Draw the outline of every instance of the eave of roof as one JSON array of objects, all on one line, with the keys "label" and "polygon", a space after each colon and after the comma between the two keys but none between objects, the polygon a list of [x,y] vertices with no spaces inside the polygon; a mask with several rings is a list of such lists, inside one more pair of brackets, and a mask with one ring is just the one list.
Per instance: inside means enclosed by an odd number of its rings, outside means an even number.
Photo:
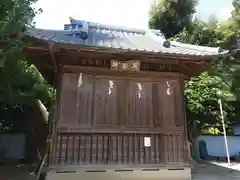
[{"label": "eave of roof", "polygon": [[229,52],[227,51],[220,52],[220,48],[208,47],[194,45],[188,44],[172,41],[170,41],[171,44],[169,48],[163,46],[163,44],[166,40],[161,34],[161,32],[157,30],[142,30],[119,27],[109,25],[105,25],[94,23],[89,22],[88,40],[83,40],[79,37],[76,36],[71,32],[63,30],[53,30],[29,28],[26,33],[27,36],[40,40],[45,41],[51,42],[55,43],[57,47],[76,49],[84,49],[109,52],[126,53],[139,53],[150,54],[154,55],[174,57],[183,59],[187,58],[188,59],[204,58],[209,59],[220,56],[226,55]]}]

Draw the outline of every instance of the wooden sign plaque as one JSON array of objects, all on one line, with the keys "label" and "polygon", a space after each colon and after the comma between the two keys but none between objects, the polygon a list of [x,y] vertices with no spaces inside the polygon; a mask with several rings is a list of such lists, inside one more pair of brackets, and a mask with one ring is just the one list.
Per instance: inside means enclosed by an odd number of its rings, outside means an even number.
[{"label": "wooden sign plaque", "polygon": [[135,60],[123,61],[111,60],[110,67],[111,70],[120,71],[140,71],[140,61]]}]

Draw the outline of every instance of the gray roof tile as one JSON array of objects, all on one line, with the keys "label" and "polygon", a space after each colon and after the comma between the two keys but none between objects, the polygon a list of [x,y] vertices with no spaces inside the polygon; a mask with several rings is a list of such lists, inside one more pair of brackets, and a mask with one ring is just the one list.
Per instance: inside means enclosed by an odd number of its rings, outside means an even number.
[{"label": "gray roof tile", "polygon": [[27,34],[29,36],[45,40],[50,40],[61,43],[81,45],[84,46],[101,47],[118,49],[122,50],[137,51],[142,51],[159,53],[168,54],[182,55],[205,56],[210,56],[223,54],[227,51],[220,53],[219,48],[199,46],[172,41],[171,42],[171,46],[168,48],[164,47],[163,44],[166,40],[159,30],[142,30],[126,28],[117,27],[109,25],[105,25],[94,23],[89,22],[88,37],[86,40],[82,40],[81,38],[76,36],[72,33],[68,31],[64,30],[55,30],[39,29],[31,28],[33,29],[28,29]]}]

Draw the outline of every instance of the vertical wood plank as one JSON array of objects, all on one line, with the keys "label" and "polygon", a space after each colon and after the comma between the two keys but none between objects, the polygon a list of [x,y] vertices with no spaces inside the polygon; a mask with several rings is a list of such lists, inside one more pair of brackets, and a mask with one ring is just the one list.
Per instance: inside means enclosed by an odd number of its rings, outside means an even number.
[{"label": "vertical wood plank", "polygon": [[90,75],[85,75],[87,74],[80,73],[77,77],[78,81],[77,96],[77,116],[76,120],[80,126],[87,126],[91,125],[92,115],[92,106],[93,92],[94,80],[93,82],[94,77]]},{"label": "vertical wood plank", "polygon": [[[95,81],[94,76],[82,75],[82,83],[77,90],[72,91],[77,102],[71,98],[73,104],[78,105],[78,108],[67,110],[63,110],[65,114],[60,121],[60,126],[65,126],[71,128],[88,126],[92,128],[96,128],[96,132],[92,133],[81,132],[65,133],[58,135],[56,150],[56,162],[60,164],[153,164],[163,164],[183,162],[187,161],[185,146],[186,142],[183,135],[165,134],[158,132],[154,134],[146,133],[146,129],[142,133],[142,128],[147,128],[151,129],[164,126],[166,129],[178,126],[183,126],[183,116],[181,119],[182,110],[182,106],[179,96],[181,95],[179,82],[173,81],[168,81],[172,87],[172,94],[167,96],[166,91],[167,87],[165,82],[157,82],[155,83],[135,80],[131,80],[124,78],[113,78],[98,76]],[[120,127],[119,132],[111,133],[105,132],[105,133],[98,131],[100,126],[104,126],[104,128]],[[70,75],[67,82],[74,85],[77,80],[79,75]],[[151,147],[144,147],[144,137],[147,136],[151,138]],[[137,130],[136,133],[126,132],[124,128],[133,128]],[[71,111],[73,113],[69,116],[65,115]]]},{"label": "vertical wood plank", "polygon": [[117,106],[116,87],[116,81],[112,79],[99,77],[96,77],[95,82],[95,92],[94,111],[94,125],[101,126],[117,125]]},{"label": "vertical wood plank", "polygon": [[62,126],[71,126],[69,127],[76,126],[77,124],[76,118],[77,112],[77,106],[76,108],[77,100],[76,101],[77,93],[77,75],[75,74],[71,74],[67,73],[62,75],[62,83],[61,92],[60,97],[61,95],[60,102],[60,108],[59,125]]}]

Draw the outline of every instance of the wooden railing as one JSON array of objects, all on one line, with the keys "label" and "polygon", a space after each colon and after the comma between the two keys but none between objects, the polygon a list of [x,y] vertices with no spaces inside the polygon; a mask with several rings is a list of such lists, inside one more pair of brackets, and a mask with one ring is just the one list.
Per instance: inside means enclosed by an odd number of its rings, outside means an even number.
[{"label": "wooden railing", "polygon": [[[133,133],[58,133],[55,151],[56,152],[52,154],[54,158],[52,163],[56,165],[63,165],[67,164],[74,165],[83,164],[81,165],[96,164],[111,164],[115,165],[120,164],[168,164],[185,163],[188,161],[187,150],[184,146],[184,135],[166,135],[157,133],[153,134]],[[150,146],[145,148],[144,142],[144,138],[150,138]]]}]

